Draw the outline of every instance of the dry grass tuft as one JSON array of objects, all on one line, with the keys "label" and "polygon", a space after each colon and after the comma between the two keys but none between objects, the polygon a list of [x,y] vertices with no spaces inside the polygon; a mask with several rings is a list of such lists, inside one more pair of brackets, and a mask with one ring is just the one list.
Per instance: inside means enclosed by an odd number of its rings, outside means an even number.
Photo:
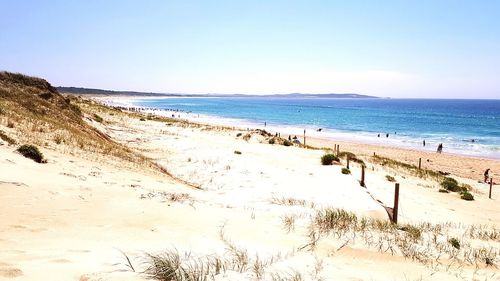
[{"label": "dry grass tuft", "polygon": [[[329,208],[319,211],[311,220],[309,228],[309,236],[310,242],[304,246],[313,249],[321,238],[326,238],[330,236],[346,241],[344,245],[355,241],[360,241],[367,247],[375,250],[393,255],[400,255],[404,257],[431,267],[447,270],[452,266],[460,267],[467,266],[473,266],[478,270],[486,266],[497,266],[500,256],[500,249],[486,242],[490,240],[498,241],[500,232],[495,227],[478,227],[474,226],[466,227],[449,223],[443,224],[432,224],[428,223],[397,225],[385,220],[378,220],[363,218],[359,219],[355,214],[342,210]],[[462,242],[448,237],[449,233],[454,233],[463,238]],[[466,241],[466,237],[481,240],[470,241]]]}]

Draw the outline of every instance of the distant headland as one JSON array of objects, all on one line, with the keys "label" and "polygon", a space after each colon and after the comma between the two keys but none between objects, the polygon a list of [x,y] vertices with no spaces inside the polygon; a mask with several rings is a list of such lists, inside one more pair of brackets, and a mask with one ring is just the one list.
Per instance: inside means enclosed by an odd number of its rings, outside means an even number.
[{"label": "distant headland", "polygon": [[95,95],[118,96],[124,96],[171,97],[262,97],[285,98],[378,98],[380,97],[373,96],[350,93],[343,93],[339,94],[337,93],[317,94],[301,93],[279,94],[267,94],[263,95],[247,94],[220,94],[216,93],[200,94],[165,93],[144,92],[130,91],[120,91],[97,89],[77,87],[56,87],[59,92],[68,94],[79,95]]}]

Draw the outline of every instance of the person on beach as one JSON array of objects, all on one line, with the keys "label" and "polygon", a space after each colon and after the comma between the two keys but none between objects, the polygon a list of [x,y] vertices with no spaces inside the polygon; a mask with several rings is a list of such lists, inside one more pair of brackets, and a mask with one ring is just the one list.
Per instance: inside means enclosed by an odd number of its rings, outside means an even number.
[{"label": "person on beach", "polygon": [[387,134],[386,132],[386,138],[390,137],[389,136],[388,132]]},{"label": "person on beach", "polygon": [[443,145],[441,142],[438,146],[437,151],[437,153],[442,153]]},{"label": "person on beach", "polygon": [[484,182],[487,183],[488,183],[488,180],[490,176],[489,175],[490,170],[489,168],[485,170],[484,175]]},{"label": "person on beach", "polygon": [[426,141],[424,139],[423,141],[423,145],[425,148],[426,144]]}]

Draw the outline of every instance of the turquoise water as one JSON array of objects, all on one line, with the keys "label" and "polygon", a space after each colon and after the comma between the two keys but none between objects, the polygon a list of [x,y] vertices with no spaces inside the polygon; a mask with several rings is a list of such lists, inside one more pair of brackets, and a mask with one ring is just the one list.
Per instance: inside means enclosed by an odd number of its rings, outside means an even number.
[{"label": "turquoise water", "polygon": [[[177,98],[138,100],[133,101],[133,105],[163,109],[179,110],[187,117],[199,114],[220,117],[234,125],[263,128],[265,121],[267,130],[288,132],[300,134],[305,128],[310,135],[328,138],[350,140],[372,143],[394,145],[434,151],[439,143],[443,143],[445,152],[479,156],[500,159],[500,100],[453,100],[421,99],[344,99],[247,97],[233,98]],[[425,138],[426,146],[422,143]]]}]

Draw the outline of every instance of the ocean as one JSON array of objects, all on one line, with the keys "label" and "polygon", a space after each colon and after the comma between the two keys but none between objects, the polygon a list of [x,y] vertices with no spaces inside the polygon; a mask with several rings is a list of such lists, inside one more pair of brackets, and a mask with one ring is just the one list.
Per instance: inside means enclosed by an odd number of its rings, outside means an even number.
[{"label": "ocean", "polygon": [[[278,132],[302,135],[305,128],[307,135],[326,138],[403,147],[431,151],[435,151],[439,143],[443,143],[444,152],[498,159],[500,159],[500,100],[462,100],[440,99],[348,99],[320,98],[274,98],[264,97],[190,98],[173,98],[129,100],[131,104],[136,106],[178,111],[175,116],[181,115],[181,118],[196,119],[245,128],[264,128],[272,133]],[[423,146],[424,139],[427,144]]]}]

